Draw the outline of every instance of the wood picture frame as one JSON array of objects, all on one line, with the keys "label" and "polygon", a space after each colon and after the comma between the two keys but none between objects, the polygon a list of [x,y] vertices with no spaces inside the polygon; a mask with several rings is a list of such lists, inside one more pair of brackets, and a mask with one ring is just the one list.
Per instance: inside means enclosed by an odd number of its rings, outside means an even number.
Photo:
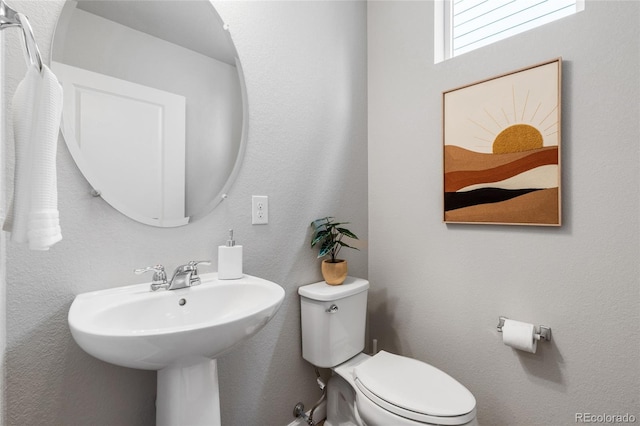
[{"label": "wood picture frame", "polygon": [[449,223],[561,226],[561,57],[552,60],[443,92],[443,221]]}]

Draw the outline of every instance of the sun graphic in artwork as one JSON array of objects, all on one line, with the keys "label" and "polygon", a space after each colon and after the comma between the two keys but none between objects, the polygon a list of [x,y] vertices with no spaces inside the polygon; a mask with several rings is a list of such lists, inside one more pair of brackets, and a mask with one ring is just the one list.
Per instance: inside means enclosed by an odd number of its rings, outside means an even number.
[{"label": "sun graphic in artwork", "polygon": [[[535,150],[548,146],[557,145],[557,138],[559,130],[558,123],[557,104],[553,105],[541,99],[532,105],[530,101],[530,91],[526,91],[518,98],[515,87],[512,87],[511,98],[511,108],[499,107],[495,108],[484,106],[479,108],[467,117],[472,126],[468,128],[470,139],[476,143],[462,143],[458,145],[474,151],[496,154],[514,153]],[[459,140],[466,140],[463,135]]]},{"label": "sun graphic in artwork", "polygon": [[515,124],[507,127],[498,134],[493,141],[492,150],[493,154],[502,154],[526,151],[543,148],[543,137],[540,131],[532,125],[526,124]]},{"label": "sun graphic in artwork", "polygon": [[472,152],[495,155],[535,151],[560,145],[560,89],[559,62],[552,62],[452,90],[444,93],[443,111],[444,121],[444,144],[458,147]]}]

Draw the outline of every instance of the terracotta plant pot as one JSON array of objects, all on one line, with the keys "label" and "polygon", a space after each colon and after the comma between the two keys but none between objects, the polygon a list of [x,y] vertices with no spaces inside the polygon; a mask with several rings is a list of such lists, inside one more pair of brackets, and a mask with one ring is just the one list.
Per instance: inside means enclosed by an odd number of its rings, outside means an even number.
[{"label": "terracotta plant pot", "polygon": [[325,260],[322,261],[321,271],[326,283],[330,285],[341,285],[345,280],[347,276],[348,270],[348,266],[346,260],[337,259],[335,263]]}]

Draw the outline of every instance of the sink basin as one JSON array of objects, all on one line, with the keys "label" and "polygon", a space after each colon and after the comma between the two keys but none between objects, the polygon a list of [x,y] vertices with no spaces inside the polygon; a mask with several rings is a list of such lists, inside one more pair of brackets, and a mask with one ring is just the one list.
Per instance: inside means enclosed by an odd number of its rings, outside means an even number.
[{"label": "sink basin", "polygon": [[[248,275],[236,280],[219,280],[216,273],[200,274],[202,283],[197,286],[171,291],[150,291],[150,283],[133,285],[81,294],[75,298],[69,311],[68,320],[72,335],[80,347],[98,359],[121,366],[159,371],[158,382],[157,424],[219,424],[219,402],[216,359],[263,328],[277,312],[283,300],[285,292],[278,284]],[[190,375],[194,382],[202,382],[202,376],[212,378],[211,389],[205,391],[202,402],[193,397],[193,391],[182,394],[190,396],[190,401],[181,401],[180,386],[190,387]],[[217,413],[200,413],[197,406],[187,419],[182,414],[186,404],[211,406],[212,402]]]},{"label": "sink basin", "polygon": [[186,365],[200,362],[203,358],[214,359],[225,353],[235,345],[256,333],[275,315],[284,298],[284,289],[275,283],[249,275],[237,280],[218,280],[216,273],[200,275],[203,284],[179,290],[150,292],[150,284],[140,284],[81,294],[76,297],[69,311],[69,325],[74,338],[81,348],[97,358],[117,365],[140,369],[159,370],[171,365]]}]

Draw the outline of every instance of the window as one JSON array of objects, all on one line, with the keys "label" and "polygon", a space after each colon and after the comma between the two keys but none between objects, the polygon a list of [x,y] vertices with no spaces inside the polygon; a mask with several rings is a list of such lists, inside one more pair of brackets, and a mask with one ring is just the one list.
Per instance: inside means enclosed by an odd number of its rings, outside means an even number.
[{"label": "window", "polygon": [[435,27],[436,53],[435,61],[439,62],[545,24],[576,13],[584,9],[584,0],[440,0],[435,2]]}]

